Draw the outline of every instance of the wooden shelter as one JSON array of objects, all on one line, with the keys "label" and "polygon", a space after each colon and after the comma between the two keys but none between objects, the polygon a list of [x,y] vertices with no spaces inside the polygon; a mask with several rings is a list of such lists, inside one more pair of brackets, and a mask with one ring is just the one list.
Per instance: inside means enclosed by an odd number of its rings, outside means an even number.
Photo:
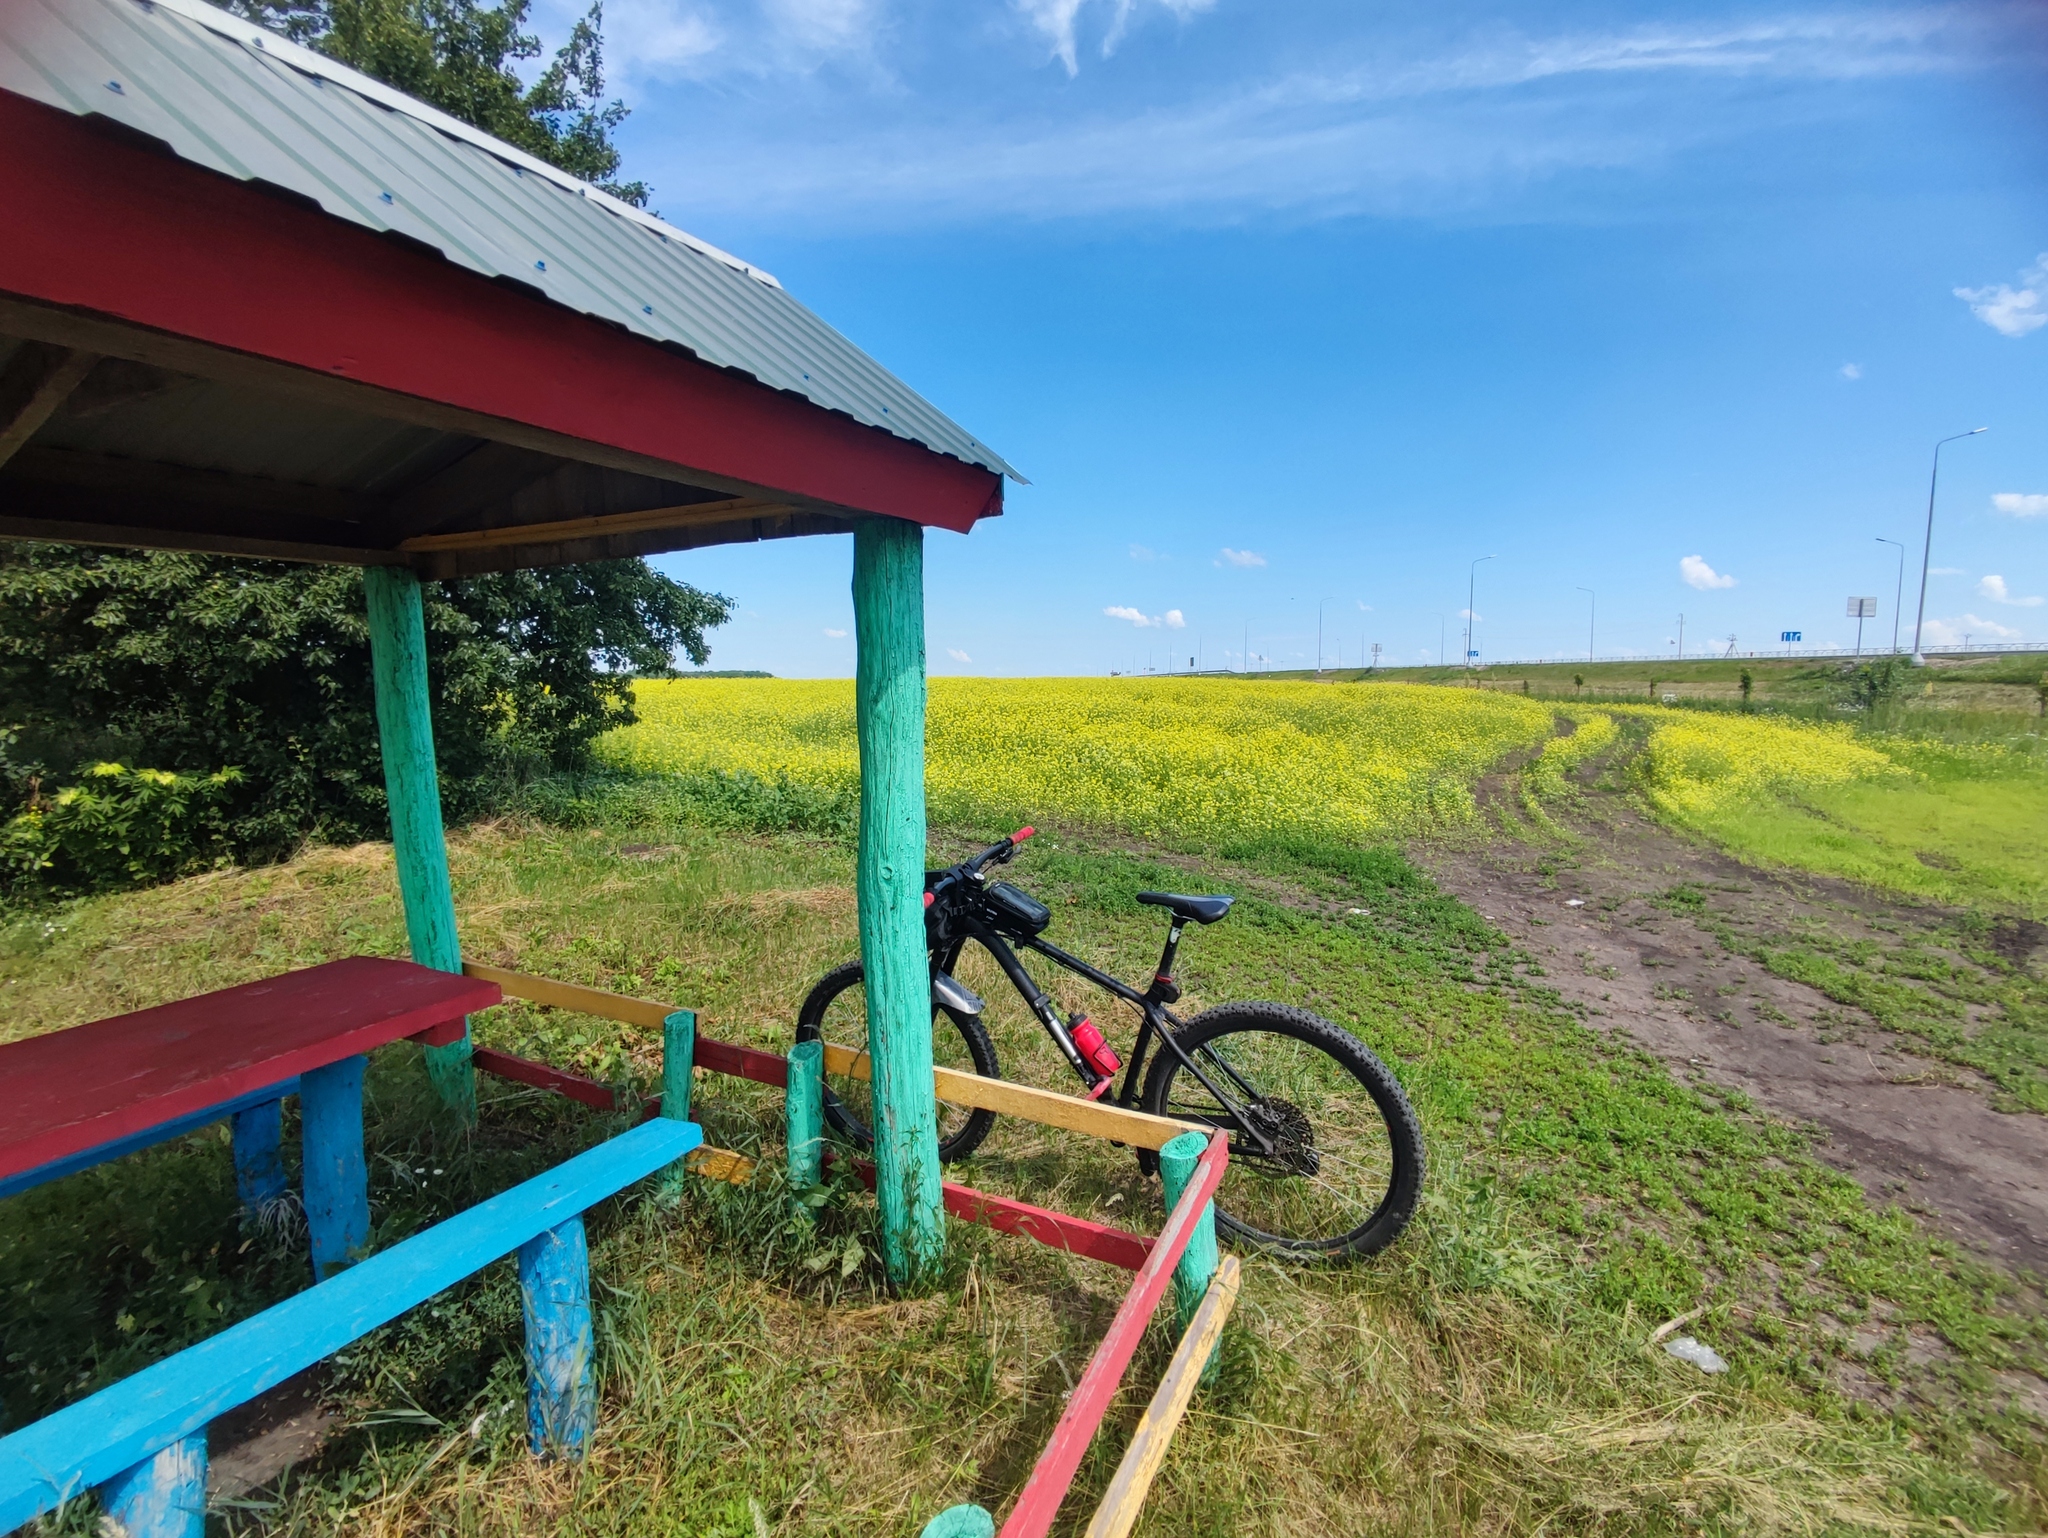
[{"label": "wooden shelter", "polygon": [[[432,745],[420,580],[741,541],[851,532],[862,787],[858,896],[875,1050],[878,1185],[890,1272],[901,1281],[930,1272],[943,1244],[921,899],[925,841],[922,538],[928,526],[963,533],[1000,510],[1009,466],[792,299],[772,277],[489,136],[198,0],[0,0],[0,538],[210,552],[363,566],[383,757],[409,942],[416,961],[461,970]],[[429,1052],[431,1072],[451,1106],[473,1108],[468,1039]]]}]

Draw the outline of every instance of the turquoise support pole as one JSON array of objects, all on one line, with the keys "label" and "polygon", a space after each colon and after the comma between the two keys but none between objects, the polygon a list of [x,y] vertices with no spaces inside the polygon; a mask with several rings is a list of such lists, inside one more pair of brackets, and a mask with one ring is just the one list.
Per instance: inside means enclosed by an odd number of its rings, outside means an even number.
[{"label": "turquoise support pole", "polygon": [[786,1093],[786,1151],[788,1188],[794,1196],[822,1184],[822,1082],[823,1042],[814,1040],[796,1044],[789,1050]]},{"label": "turquoise support pole", "polygon": [[666,1118],[681,1121],[690,1120],[694,1055],[695,1014],[692,1010],[673,1011],[665,1017],[663,1045],[661,1115]]},{"label": "turquoise support pole", "polygon": [[[459,973],[462,963],[446,850],[433,740],[421,587],[416,576],[404,567],[368,567],[363,574],[371,646],[375,702],[399,884],[412,959],[422,965]],[[429,1076],[443,1102],[468,1123],[475,1119],[475,1092],[467,1023],[460,1042],[424,1049]]]},{"label": "turquoise support pole", "polygon": [[207,1464],[206,1432],[202,1430],[170,1445],[99,1487],[97,1492],[104,1514],[126,1538],[204,1538]]},{"label": "turquoise support pole", "polygon": [[369,1215],[362,1112],[362,1092],[366,1059],[361,1055],[303,1073],[300,1077],[303,1197],[316,1282],[359,1259],[369,1242]]},{"label": "turquoise support pole", "polygon": [[[1220,1260],[1215,1231],[1215,1209],[1213,1199],[1205,1205],[1174,1273],[1173,1283],[1180,1331],[1185,1332],[1207,1291]],[[1194,1175],[1201,1156],[1207,1146],[1206,1137],[1190,1131],[1174,1138],[1160,1150],[1158,1158],[1168,1211],[1177,1205]],[[1215,1367],[1214,1353],[1204,1372],[1205,1381]]]},{"label": "turquoise support pole", "polygon": [[923,873],[927,839],[924,774],[925,664],[921,527],[900,520],[868,519],[855,527],[852,592],[857,636],[856,719],[860,753],[861,798],[856,882],[871,1054],[874,1148],[885,1267],[898,1286],[924,1286],[936,1276],[944,1253],[944,1220],[932,1072],[930,980],[923,921]]},{"label": "turquoise support pole", "polygon": [[522,1244],[516,1253],[524,1316],[530,1446],[536,1457],[582,1459],[594,1428],[597,1409],[588,1253],[584,1225],[580,1214]]}]

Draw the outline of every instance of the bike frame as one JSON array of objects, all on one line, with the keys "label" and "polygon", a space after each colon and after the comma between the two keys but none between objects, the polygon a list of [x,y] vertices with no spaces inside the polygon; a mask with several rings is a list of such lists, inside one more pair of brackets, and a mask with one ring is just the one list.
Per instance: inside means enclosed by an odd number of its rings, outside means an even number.
[{"label": "bike frame", "polygon": [[[1172,969],[1185,925],[1177,918],[1173,919],[1151,990],[1142,992],[1035,935],[1017,942],[1138,1009],[1143,1017],[1120,1090],[1112,1091],[1113,1103],[1126,1108],[1135,1107],[1141,1093],[1144,1066],[1155,1038],[1167,1048],[1228,1113],[1229,1124],[1223,1129],[1252,1138],[1264,1155],[1275,1155],[1276,1146],[1181,1046],[1175,1033],[1186,1024],[1166,1007],[1157,990],[1171,985]],[[1025,968],[1008,938],[974,917],[962,915],[959,931],[942,950],[931,953],[934,969],[950,973],[969,939],[988,951],[1028,1007],[1086,1084],[1081,1058],[1051,1001]],[[1248,1099],[1257,1100],[1257,1091],[1223,1056],[1207,1049],[1198,1049]]]}]

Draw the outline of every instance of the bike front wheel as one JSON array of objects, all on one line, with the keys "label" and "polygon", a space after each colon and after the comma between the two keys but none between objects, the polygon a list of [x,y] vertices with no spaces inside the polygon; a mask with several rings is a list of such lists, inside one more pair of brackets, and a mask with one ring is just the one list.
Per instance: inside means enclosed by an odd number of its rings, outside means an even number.
[{"label": "bike front wheel", "polygon": [[[1415,1115],[1396,1079],[1366,1046],[1336,1025],[1299,1008],[1272,1003],[1235,1003],[1206,1010],[1183,1026],[1174,1038],[1202,1073],[1199,1078],[1163,1044],[1147,1073],[1141,1106],[1150,1113],[1228,1130],[1230,1159],[1215,1199],[1218,1228],[1259,1247],[1304,1258],[1373,1255],[1396,1239],[1414,1215],[1425,1171],[1425,1153]],[[1265,1144],[1245,1130],[1246,1121],[1263,1133]]]},{"label": "bike front wheel", "polygon": [[[869,1028],[862,962],[852,961],[830,971],[814,986],[800,1009],[795,1038],[799,1043],[818,1039],[854,1050],[861,1073],[825,1073],[822,1099],[825,1119],[842,1138],[863,1147],[872,1146],[874,1117],[870,1081],[864,1076],[869,1063]],[[932,1013],[933,1064],[991,1078],[1001,1077],[995,1047],[979,1019],[934,1006]],[[939,1156],[942,1163],[966,1157],[984,1140],[996,1120],[994,1113],[936,1103]]]}]

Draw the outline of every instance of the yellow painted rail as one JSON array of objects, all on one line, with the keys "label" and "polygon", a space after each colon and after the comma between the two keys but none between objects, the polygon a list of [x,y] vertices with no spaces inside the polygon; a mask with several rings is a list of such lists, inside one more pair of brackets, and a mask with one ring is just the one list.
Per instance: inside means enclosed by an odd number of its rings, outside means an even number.
[{"label": "yellow painted rail", "polygon": [[[1206,1134],[1213,1129],[1060,1093],[940,1067],[933,1068],[935,1096],[948,1104],[991,1112],[1156,1151],[1184,1131]],[[495,983],[509,996],[660,1031],[666,1018],[677,1006],[533,976],[474,962],[464,962],[464,973]],[[826,1072],[857,1078],[868,1078],[867,1055],[827,1042],[825,1049]]]},{"label": "yellow painted rail", "polygon": [[1238,1258],[1227,1254],[1222,1260],[1161,1381],[1138,1424],[1122,1459],[1086,1531],[1086,1538],[1126,1538],[1165,1459],[1173,1435],[1185,1413],[1237,1299],[1242,1279]]}]

